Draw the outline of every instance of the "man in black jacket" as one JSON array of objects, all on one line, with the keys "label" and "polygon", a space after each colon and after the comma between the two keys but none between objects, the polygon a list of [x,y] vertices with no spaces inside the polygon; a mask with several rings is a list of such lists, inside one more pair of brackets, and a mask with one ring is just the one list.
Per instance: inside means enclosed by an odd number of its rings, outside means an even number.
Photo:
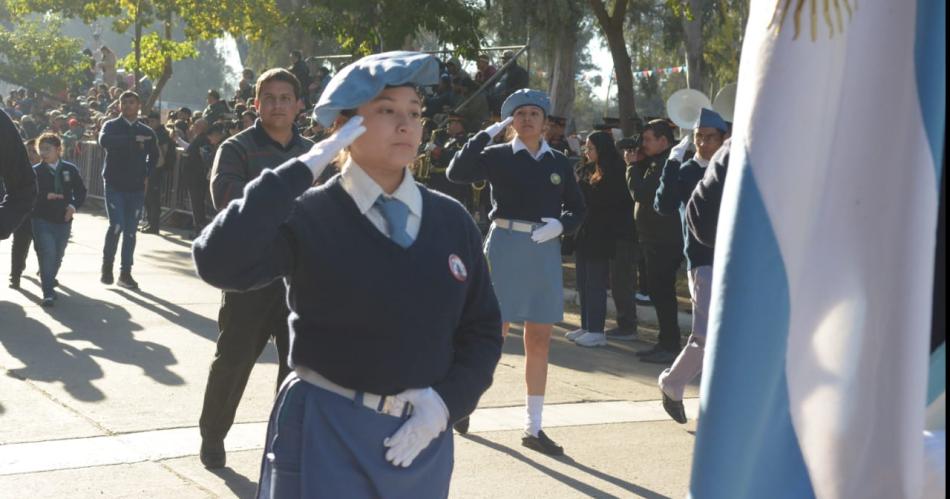
[{"label": "man in black jacket", "polygon": [[3,152],[0,156],[0,181],[2,185],[0,200],[0,240],[8,238],[21,223],[33,207],[37,193],[37,188],[35,176],[28,159],[26,151],[21,138],[13,122],[6,113],[0,110],[0,148]]},{"label": "man in black jacket", "polygon": [[189,195],[193,217],[193,227],[192,238],[196,237],[207,223],[206,208],[206,201],[209,191],[209,174],[216,149],[224,137],[224,131],[220,124],[210,125],[207,130],[196,137],[183,152],[181,174]]},{"label": "man in black jacket", "polygon": [[113,283],[113,265],[121,234],[122,240],[121,261],[118,285],[126,288],[135,289],[139,286],[131,275],[138,223],[142,216],[147,179],[160,158],[156,135],[149,127],[138,121],[140,98],[135,92],[127,91],[120,96],[119,105],[121,116],[106,122],[100,132],[99,143],[106,151],[104,171],[106,211],[110,223],[105,238],[101,282],[108,285]]},{"label": "man in black jacket", "polygon": [[674,215],[660,215],[654,209],[654,202],[664,164],[669,156],[673,141],[673,133],[669,123],[661,119],[648,122],[641,136],[643,153],[647,156],[627,169],[628,187],[635,203],[634,215],[641,249],[646,259],[647,275],[652,301],[658,317],[660,331],[658,344],[652,349],[637,353],[644,362],[664,364],[671,364],[680,350],[680,334],[677,318],[676,274],[683,257],[683,236],[679,217]]}]

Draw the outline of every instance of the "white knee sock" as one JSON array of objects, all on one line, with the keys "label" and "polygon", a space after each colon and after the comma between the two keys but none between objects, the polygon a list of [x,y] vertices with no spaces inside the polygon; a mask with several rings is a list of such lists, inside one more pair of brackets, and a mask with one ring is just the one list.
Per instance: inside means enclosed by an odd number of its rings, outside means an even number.
[{"label": "white knee sock", "polygon": [[537,436],[542,427],[542,415],[544,400],[544,395],[535,396],[529,395],[526,398],[526,414],[525,431],[533,436]]}]

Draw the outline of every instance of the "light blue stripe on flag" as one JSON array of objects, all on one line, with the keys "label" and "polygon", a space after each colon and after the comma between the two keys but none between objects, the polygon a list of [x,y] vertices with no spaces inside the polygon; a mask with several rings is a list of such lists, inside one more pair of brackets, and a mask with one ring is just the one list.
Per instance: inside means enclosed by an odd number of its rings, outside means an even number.
[{"label": "light blue stripe on flag", "polygon": [[806,498],[814,496],[809,477],[792,424],[785,370],[790,308],[788,283],[778,244],[749,164],[745,163],[745,155],[733,150],[732,175],[741,177],[736,220],[720,221],[720,227],[727,224],[743,230],[722,232],[732,237],[716,241],[731,248],[726,259],[716,261],[721,270],[716,277],[720,294],[729,298],[715,302],[722,307],[711,312],[718,323],[710,328],[714,332],[707,345],[700,427],[696,443],[690,493],[693,498]]}]

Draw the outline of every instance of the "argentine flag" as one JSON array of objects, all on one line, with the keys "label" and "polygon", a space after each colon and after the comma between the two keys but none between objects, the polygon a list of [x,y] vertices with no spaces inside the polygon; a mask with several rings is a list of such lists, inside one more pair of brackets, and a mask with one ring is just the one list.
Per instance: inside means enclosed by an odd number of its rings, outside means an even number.
[{"label": "argentine flag", "polygon": [[938,206],[945,134],[946,66],[945,1],[928,0],[756,0],[752,2],[741,58],[729,173],[720,216],[709,336],[690,493],[693,498],[727,498],[918,499],[924,492],[924,432]]}]

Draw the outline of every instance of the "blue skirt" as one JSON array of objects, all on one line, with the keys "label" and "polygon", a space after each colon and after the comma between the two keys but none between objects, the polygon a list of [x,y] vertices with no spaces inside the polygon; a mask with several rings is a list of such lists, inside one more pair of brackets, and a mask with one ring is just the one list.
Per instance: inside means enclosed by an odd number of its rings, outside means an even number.
[{"label": "blue skirt", "polygon": [[258,499],[404,498],[441,499],[447,498],[454,461],[451,428],[441,434],[424,449],[408,468],[397,467],[386,461],[383,440],[396,432],[408,418],[377,413],[353,401],[303,381],[293,371],[283,383],[270,418],[259,484]]},{"label": "blue skirt", "polygon": [[[485,244],[485,252],[490,268],[491,278],[500,306],[503,322],[519,322],[528,321],[541,324],[553,324],[563,320],[563,280],[559,237],[539,245],[531,240],[531,234],[498,227],[493,224]],[[536,229],[542,224],[532,223]]]}]

